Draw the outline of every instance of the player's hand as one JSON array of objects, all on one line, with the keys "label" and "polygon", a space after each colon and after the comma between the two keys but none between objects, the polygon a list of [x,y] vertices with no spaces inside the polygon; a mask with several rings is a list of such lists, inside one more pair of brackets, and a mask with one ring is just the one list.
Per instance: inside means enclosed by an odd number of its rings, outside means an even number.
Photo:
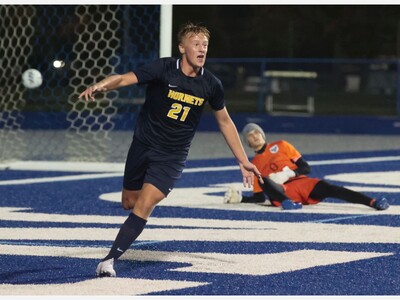
[{"label": "player's hand", "polygon": [[286,165],[282,170],[282,171],[275,173],[271,173],[269,176],[269,178],[278,184],[282,184],[289,180],[291,178],[296,176],[295,172],[288,167]]},{"label": "player's hand", "polygon": [[240,203],[242,199],[242,192],[232,187],[229,187],[227,192],[225,193],[224,198],[224,203],[231,204],[236,203]]},{"label": "player's hand", "polygon": [[96,101],[95,100],[94,96],[98,93],[101,93],[106,91],[107,89],[103,87],[99,86],[95,84],[95,85],[89,87],[83,92],[79,95],[79,99],[83,97],[85,98],[85,101],[90,101],[88,100],[94,101]]},{"label": "player's hand", "polygon": [[239,164],[243,177],[243,181],[244,187],[248,187],[251,188],[254,184],[254,175],[259,179],[261,183],[264,183],[263,179],[262,179],[260,171],[258,170],[256,166],[249,162],[247,162],[243,164]]}]

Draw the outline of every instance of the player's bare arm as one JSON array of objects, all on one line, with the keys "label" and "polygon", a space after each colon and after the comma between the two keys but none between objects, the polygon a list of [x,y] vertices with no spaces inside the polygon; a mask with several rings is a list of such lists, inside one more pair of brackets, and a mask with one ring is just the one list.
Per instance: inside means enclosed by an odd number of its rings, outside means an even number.
[{"label": "player's bare arm", "polygon": [[232,152],[238,161],[243,177],[243,183],[246,188],[246,186],[251,187],[254,183],[254,178],[253,173],[262,181],[261,174],[257,168],[249,161],[247,156],[245,152],[236,128],[225,107],[223,109],[214,112],[217,121],[220,129],[226,141]]},{"label": "player's bare arm", "polygon": [[133,72],[127,72],[129,73],[113,75],[109,76],[97,83],[89,87],[83,92],[80,94],[79,98],[84,97],[86,101],[92,100],[93,101],[95,100],[94,96],[98,93],[101,93],[120,88],[126,86],[136,84],[139,82],[136,76]]}]

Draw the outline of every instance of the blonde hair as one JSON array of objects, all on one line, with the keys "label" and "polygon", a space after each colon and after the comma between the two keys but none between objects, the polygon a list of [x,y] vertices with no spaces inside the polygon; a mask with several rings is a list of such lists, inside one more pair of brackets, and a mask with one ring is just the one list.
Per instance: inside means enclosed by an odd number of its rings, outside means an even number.
[{"label": "blonde hair", "polygon": [[183,39],[188,36],[199,34],[201,33],[205,35],[209,41],[210,37],[210,32],[205,26],[197,25],[199,24],[196,25],[191,22],[187,22],[189,23],[184,24],[179,31],[177,36],[178,38],[178,42],[179,44],[182,43]]}]

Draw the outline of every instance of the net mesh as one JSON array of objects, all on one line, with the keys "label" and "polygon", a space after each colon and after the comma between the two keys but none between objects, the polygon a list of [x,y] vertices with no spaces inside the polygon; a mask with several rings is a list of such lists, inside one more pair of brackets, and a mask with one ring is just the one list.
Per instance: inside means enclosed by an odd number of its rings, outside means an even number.
[{"label": "net mesh", "polygon": [[[144,90],[137,86],[125,88],[97,96],[95,102],[86,102],[78,99],[79,94],[88,86],[112,74],[128,72],[137,66],[158,57],[160,7],[155,5],[70,5],[66,6],[26,5],[0,6],[0,54],[3,59],[1,63],[0,90],[0,161],[21,160],[119,161],[123,161],[130,143],[134,121],[143,98]],[[38,89],[28,89],[23,86],[21,78],[23,71],[30,68],[38,69],[42,73],[43,83]],[[56,60],[62,62],[63,67],[57,68],[52,64]]]}]

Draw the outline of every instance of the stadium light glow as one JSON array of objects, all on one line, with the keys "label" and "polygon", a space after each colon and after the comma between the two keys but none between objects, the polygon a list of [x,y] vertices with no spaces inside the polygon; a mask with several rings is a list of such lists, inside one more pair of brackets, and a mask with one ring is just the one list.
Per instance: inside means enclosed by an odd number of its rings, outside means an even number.
[{"label": "stadium light glow", "polygon": [[61,68],[65,66],[65,62],[61,60],[54,60],[53,63],[53,67],[56,68]]}]

